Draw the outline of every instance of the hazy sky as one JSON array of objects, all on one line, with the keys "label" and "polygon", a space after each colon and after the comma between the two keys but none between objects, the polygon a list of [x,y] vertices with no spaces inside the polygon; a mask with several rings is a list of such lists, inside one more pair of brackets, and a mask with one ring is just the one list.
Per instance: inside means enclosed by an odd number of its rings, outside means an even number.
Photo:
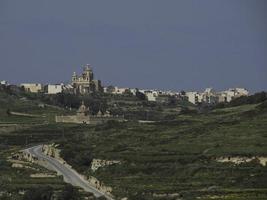
[{"label": "hazy sky", "polygon": [[93,66],[96,78],[101,79],[104,85],[112,84],[124,87],[157,88],[178,90],[197,90],[212,86],[218,90],[230,87],[245,87],[253,91],[267,90],[267,0],[261,0],[131,0],[8,0],[0,0],[0,79],[5,79],[12,83],[31,82],[54,83],[70,80],[72,73],[81,71],[81,65],[89,63]]}]

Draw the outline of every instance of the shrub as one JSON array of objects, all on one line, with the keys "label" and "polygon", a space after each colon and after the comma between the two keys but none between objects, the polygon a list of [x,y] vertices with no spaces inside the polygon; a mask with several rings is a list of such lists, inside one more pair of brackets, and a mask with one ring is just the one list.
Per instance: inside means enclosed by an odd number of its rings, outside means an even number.
[{"label": "shrub", "polygon": [[64,146],[61,152],[62,153],[60,153],[64,160],[69,163],[69,164],[74,166],[77,167],[78,171],[82,171],[83,169],[88,168],[91,164],[93,157],[91,153],[91,148],[87,145],[80,143],[80,141],[76,141],[76,142],[81,144],[77,145],[74,145],[74,143],[66,142],[69,144]]},{"label": "shrub", "polygon": [[261,92],[259,93],[255,93],[254,95],[246,96],[242,96],[238,98],[232,100],[229,104],[230,108],[232,106],[238,106],[246,104],[254,104],[261,103],[267,100],[267,93],[265,92]]},{"label": "shrub", "polygon": [[80,200],[81,198],[80,193],[79,195],[78,189],[75,188],[71,185],[69,184],[65,186],[62,192],[60,200]]},{"label": "shrub", "polygon": [[187,107],[183,107],[180,112],[180,114],[196,114],[197,112],[198,111],[194,109],[190,109]]},{"label": "shrub", "polygon": [[27,191],[24,196],[23,199],[24,200],[48,200],[52,199],[53,192],[53,188],[49,186],[47,186],[45,187],[33,188]]}]

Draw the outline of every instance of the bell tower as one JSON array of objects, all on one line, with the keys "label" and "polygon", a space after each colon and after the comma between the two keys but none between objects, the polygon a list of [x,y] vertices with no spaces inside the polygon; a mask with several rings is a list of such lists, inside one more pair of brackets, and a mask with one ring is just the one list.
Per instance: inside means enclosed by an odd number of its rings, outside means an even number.
[{"label": "bell tower", "polygon": [[72,83],[75,83],[77,81],[77,77],[76,72],[73,72],[72,79]]},{"label": "bell tower", "polygon": [[83,66],[83,74],[87,81],[91,82],[93,80],[94,76],[92,68],[90,64],[85,64],[87,65]]}]

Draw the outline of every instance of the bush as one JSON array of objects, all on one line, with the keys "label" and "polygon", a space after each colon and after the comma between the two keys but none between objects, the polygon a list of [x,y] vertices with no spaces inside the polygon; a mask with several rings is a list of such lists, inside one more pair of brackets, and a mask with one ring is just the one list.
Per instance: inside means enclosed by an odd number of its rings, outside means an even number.
[{"label": "bush", "polygon": [[193,109],[189,109],[188,107],[183,107],[181,110],[180,114],[197,114],[197,110]]},{"label": "bush", "polygon": [[49,186],[45,186],[47,187],[33,188],[31,189],[26,192],[23,198],[23,200],[51,200],[52,198],[53,192],[53,188]]},{"label": "bush", "polygon": [[69,185],[66,185],[62,192],[60,200],[80,200],[81,198],[80,193],[79,195],[78,189],[74,188],[72,185],[68,184]]},{"label": "bush", "polygon": [[146,100],[146,98],[145,94],[142,93],[138,91],[136,92],[136,96],[138,99],[144,101],[142,100]]},{"label": "bush", "polygon": [[267,111],[267,101],[265,101],[256,107],[258,108],[256,109],[259,109],[261,111]]},{"label": "bush", "polygon": [[261,103],[267,100],[267,93],[265,92],[262,92],[258,93],[253,94],[255,95],[247,96],[242,96],[238,98],[232,100],[232,101],[227,105],[231,107],[232,106],[238,106],[248,104],[254,104]]},{"label": "bush", "polygon": [[70,141],[67,142],[67,143],[62,149],[61,153],[60,153],[64,160],[71,165],[75,166],[80,171],[81,171],[86,168],[88,168],[91,164],[93,157],[91,153],[91,149],[86,143],[86,145],[81,143],[80,141],[75,141],[80,144],[78,145],[74,145],[74,143],[70,143]]},{"label": "bush", "polygon": [[164,120],[168,120],[166,121],[171,120],[175,120],[176,119],[176,115],[174,114],[168,114],[170,115],[166,115],[164,118]]}]

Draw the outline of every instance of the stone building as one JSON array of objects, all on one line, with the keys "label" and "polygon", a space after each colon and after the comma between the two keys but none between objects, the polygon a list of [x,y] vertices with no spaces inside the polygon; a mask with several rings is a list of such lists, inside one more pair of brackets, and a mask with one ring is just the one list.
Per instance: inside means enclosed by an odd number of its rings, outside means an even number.
[{"label": "stone building", "polygon": [[87,124],[98,124],[103,123],[107,121],[113,120],[120,121],[124,121],[123,117],[109,115],[111,114],[107,111],[103,114],[100,110],[97,115],[90,115],[89,109],[90,108],[85,106],[84,102],[82,102],[82,103],[78,110],[77,111],[76,115],[67,115],[57,116],[55,117],[55,121],[58,123],[68,123]]},{"label": "stone building", "polygon": [[57,94],[62,92],[63,90],[64,84],[53,84],[55,85],[50,84],[49,85],[45,85],[44,88],[44,92],[47,94]]},{"label": "stone building", "polygon": [[203,103],[210,104],[214,104],[222,102],[229,102],[236,98],[243,96],[248,96],[249,94],[248,90],[247,90],[243,88],[231,88],[225,91],[220,92],[216,92],[213,88],[208,88],[203,92],[186,92],[186,96],[188,97],[188,101],[194,104]]},{"label": "stone building", "polygon": [[20,85],[26,92],[38,93],[43,91],[43,87],[42,84],[36,83],[24,83]]},{"label": "stone building", "polygon": [[55,119],[57,123],[77,123],[86,124],[90,124],[89,108],[87,108],[84,104],[84,102],[82,102],[82,103],[78,110],[77,111],[76,115],[60,116],[56,116],[56,119]]},{"label": "stone building", "polygon": [[101,81],[99,80],[94,80],[94,74],[90,64],[88,64],[83,67],[83,71],[81,75],[79,77],[74,71],[72,78],[72,85],[74,89],[74,93],[77,94],[86,94],[94,92],[102,92],[103,90],[102,86],[101,85]]}]

